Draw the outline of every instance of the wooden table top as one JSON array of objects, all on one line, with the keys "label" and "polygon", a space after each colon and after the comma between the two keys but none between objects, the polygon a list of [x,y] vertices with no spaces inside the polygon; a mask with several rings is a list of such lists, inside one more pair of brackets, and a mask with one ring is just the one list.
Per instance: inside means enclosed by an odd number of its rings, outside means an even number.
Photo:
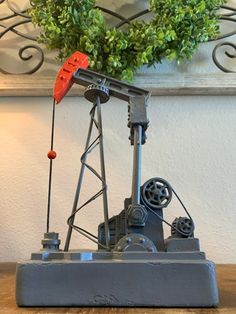
[{"label": "wooden table top", "polygon": [[217,274],[219,291],[220,301],[220,306],[217,308],[91,308],[82,307],[80,308],[57,308],[53,307],[49,308],[20,308],[16,306],[15,301],[15,263],[0,263],[0,314],[28,314],[32,313],[36,314],[45,313],[49,314],[54,313],[61,313],[96,314],[96,313],[103,314],[121,314],[125,313],[130,314],[152,314],[156,313],[161,314],[186,314],[184,313],[193,314],[197,313],[202,314],[211,314],[215,313],[236,314],[236,265],[217,265]]}]

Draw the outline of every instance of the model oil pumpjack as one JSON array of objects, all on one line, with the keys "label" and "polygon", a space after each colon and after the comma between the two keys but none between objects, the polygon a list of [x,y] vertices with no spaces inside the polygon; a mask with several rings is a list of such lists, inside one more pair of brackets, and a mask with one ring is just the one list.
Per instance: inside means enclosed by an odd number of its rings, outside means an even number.
[{"label": "model oil pumpjack", "polygon": [[[67,60],[59,71],[54,89],[54,96],[52,126],[51,149],[48,154],[50,160],[47,220],[47,229],[43,239],[41,252],[32,253],[30,261],[18,263],[16,278],[16,301],[19,306],[126,306],[207,307],[218,306],[218,294],[214,263],[206,259],[205,254],[200,251],[199,240],[194,237],[194,223],[192,218],[172,186],[165,180],[155,176],[141,186],[141,150],[146,141],[146,133],[149,123],[147,116],[147,105],[150,95],[148,91],[125,83],[104,75],[88,70],[88,57],[78,51]],[[86,87],[84,97],[93,104],[90,113],[90,122],[84,152],[81,157],[81,168],[75,195],[72,212],[68,219],[68,230],[64,250],[59,249],[60,243],[58,234],[49,230],[52,162],[56,155],[53,146],[55,103],[59,103],[69,90],[73,83]],[[130,130],[130,142],[133,147],[133,166],[131,198],[127,192],[122,211],[109,219],[104,152],[101,106],[110,100],[110,96],[128,102],[128,126]],[[104,221],[98,225],[98,235],[94,235],[75,224],[75,216],[79,211],[100,196],[102,196],[103,204]],[[82,205],[78,206],[85,170],[91,171],[101,182],[101,189],[92,197]],[[69,250],[71,236],[73,229],[97,244],[97,250]],[[176,218],[171,224],[165,220],[163,211],[171,203],[172,195],[176,195],[187,216]],[[100,155],[100,173],[87,163],[87,156],[98,144]],[[171,233],[168,238],[164,240],[163,223],[169,225]],[[91,138],[93,127],[97,129],[98,136],[93,141]]]}]

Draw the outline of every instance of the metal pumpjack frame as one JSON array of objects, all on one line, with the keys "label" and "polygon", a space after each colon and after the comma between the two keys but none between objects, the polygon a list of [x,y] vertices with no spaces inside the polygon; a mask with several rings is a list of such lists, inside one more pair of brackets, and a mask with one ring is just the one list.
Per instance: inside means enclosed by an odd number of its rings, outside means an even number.
[{"label": "metal pumpjack frame", "polygon": [[[134,147],[133,152],[133,165],[132,188],[132,201],[130,209],[130,212],[136,212],[140,210],[144,210],[140,204],[141,169],[141,147],[145,142],[146,135],[145,132],[148,126],[148,122],[146,110],[148,100],[150,93],[147,91],[97,73],[89,70],[79,68],[73,75],[73,82],[80,85],[87,87],[84,93],[84,97],[93,104],[92,110],[90,112],[90,122],[84,152],[81,158],[81,167],[75,195],[71,215],[68,220],[68,230],[65,244],[64,251],[68,251],[69,249],[75,216],[78,206],[79,198],[85,170],[87,157],[91,143],[91,136],[94,124],[96,125],[98,132],[100,156],[101,174],[100,179],[102,182],[103,208],[104,215],[105,233],[106,245],[108,252],[110,249],[110,236],[108,220],[109,220],[105,163],[104,155],[101,104],[105,103],[109,100],[111,96],[128,102],[128,126],[130,129],[130,139],[131,143]],[[96,110],[97,112],[97,122],[94,118]]]},{"label": "metal pumpjack frame", "polygon": [[[63,66],[57,78],[59,89],[54,92],[54,99],[58,102],[62,99],[73,83],[87,87],[83,96],[93,104],[90,113],[90,120],[84,152],[81,157],[81,167],[71,214],[68,220],[68,230],[64,250],[59,250],[60,241],[57,233],[49,232],[50,201],[52,162],[56,155],[53,149],[53,127],[52,131],[51,150],[48,154],[50,161],[49,190],[47,219],[47,232],[42,240],[43,248],[40,252],[32,253],[30,260],[17,264],[16,283],[16,301],[19,306],[128,306],[183,307],[213,307],[218,305],[218,293],[214,263],[206,259],[205,253],[200,251],[199,240],[194,237],[194,225],[191,217],[176,193],[164,179],[154,178],[148,180],[141,188],[141,151],[146,139],[146,132],[149,123],[146,110],[148,98],[151,94],[147,91],[80,67],[77,71],[78,64],[83,67],[89,66],[87,56],[77,52]],[[109,219],[102,122],[102,110],[101,105],[109,100],[111,96],[128,102],[128,126],[130,130],[130,141],[133,146],[133,165],[131,198],[125,199],[124,208],[119,214]],[[100,224],[98,230],[98,237],[79,227],[74,225],[75,215],[83,207],[102,194],[103,199],[104,223]],[[78,206],[85,168],[93,172],[100,180],[102,184],[101,190],[78,208]],[[162,209],[168,205],[171,199],[172,191],[181,203],[188,217],[177,217],[171,225],[163,219]],[[73,228],[83,235],[98,244],[98,250],[69,250],[71,237]],[[87,163],[87,156],[98,143],[99,146],[101,175]],[[171,236],[164,240],[162,222],[167,223],[171,228]],[[95,140],[91,140],[94,125],[98,131],[98,135]],[[54,122],[55,101],[53,111],[53,126]]]}]

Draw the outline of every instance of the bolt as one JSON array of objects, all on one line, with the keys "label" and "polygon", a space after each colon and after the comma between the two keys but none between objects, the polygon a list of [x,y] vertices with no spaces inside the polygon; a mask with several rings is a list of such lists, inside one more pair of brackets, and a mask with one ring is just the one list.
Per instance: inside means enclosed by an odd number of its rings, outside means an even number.
[{"label": "bolt", "polygon": [[126,241],[129,245],[132,241],[130,237],[129,236],[126,240]]},{"label": "bolt", "polygon": [[139,237],[139,242],[141,243],[145,243],[145,239],[141,237],[140,239]]},{"label": "bolt", "polygon": [[134,209],[132,212],[132,218],[136,220],[141,220],[143,218],[143,214],[141,210],[138,208],[139,209]]}]

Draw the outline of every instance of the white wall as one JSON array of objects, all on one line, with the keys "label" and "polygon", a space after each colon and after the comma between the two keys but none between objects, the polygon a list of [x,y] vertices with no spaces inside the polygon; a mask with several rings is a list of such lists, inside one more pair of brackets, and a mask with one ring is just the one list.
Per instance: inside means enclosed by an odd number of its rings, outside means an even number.
[{"label": "white wall", "polygon": [[[236,139],[236,114],[235,97],[205,97],[152,97],[148,111],[151,122],[147,142],[143,148],[143,167],[142,182],[153,176],[159,176],[168,180],[178,192],[195,220],[196,228],[196,236],[200,238],[202,250],[206,251],[208,257],[219,263],[236,263],[235,227],[236,219],[236,195]],[[48,161],[46,154],[49,148],[51,113],[51,98],[5,98],[1,97],[0,102],[0,141],[1,145],[0,190],[0,218],[1,222],[0,235],[0,261],[7,261],[28,258],[31,252],[39,249],[42,236],[45,229],[47,199]],[[54,164],[51,229],[60,232],[63,245],[67,228],[66,219],[70,213],[79,170],[79,158],[83,150],[88,123],[88,113],[91,105],[79,97],[66,98],[56,109],[56,121],[55,148],[59,154]],[[123,199],[130,195],[132,160],[132,151],[128,139],[129,131],[126,125],[127,119],[127,105],[123,102],[114,100],[108,104],[103,105],[103,111],[107,173],[109,188],[109,204],[111,214],[117,214],[123,207]],[[102,221],[101,200],[79,214],[77,223],[95,233],[97,224]],[[87,175],[83,192],[83,200],[98,188],[97,182],[92,175]],[[179,205],[174,200],[169,208],[165,210],[166,217],[171,221],[178,215],[184,214]],[[94,247],[78,235],[74,233],[72,248]],[[97,152],[88,157],[91,164],[98,168]]]}]

